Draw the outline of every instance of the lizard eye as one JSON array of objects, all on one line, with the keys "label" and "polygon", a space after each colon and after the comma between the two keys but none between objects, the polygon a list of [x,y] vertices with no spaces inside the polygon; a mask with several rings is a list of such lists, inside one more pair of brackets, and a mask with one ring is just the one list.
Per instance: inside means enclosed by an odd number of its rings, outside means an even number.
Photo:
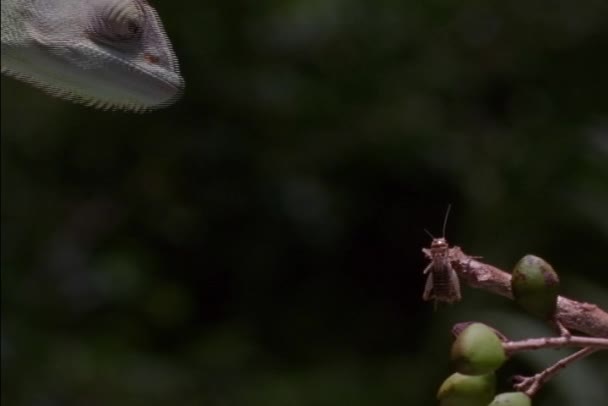
[{"label": "lizard eye", "polygon": [[102,10],[99,10],[98,22],[96,32],[104,42],[108,42],[113,43],[126,41],[138,38],[141,34],[144,23],[145,14],[137,2],[116,1]]}]

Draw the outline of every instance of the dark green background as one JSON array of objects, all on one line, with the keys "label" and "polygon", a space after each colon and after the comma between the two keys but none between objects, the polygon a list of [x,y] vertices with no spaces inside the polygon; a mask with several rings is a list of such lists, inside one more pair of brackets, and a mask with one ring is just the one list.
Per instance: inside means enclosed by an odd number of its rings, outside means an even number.
[{"label": "dark green background", "polygon": [[[507,270],[524,254],[533,253],[549,260],[560,273],[564,294],[608,307],[608,4],[603,0],[581,2],[393,1],[302,0],[298,1],[154,1],[179,57],[187,87],[183,99],[169,108],[144,115],[97,111],[52,98],[22,83],[2,78],[2,404],[7,405],[208,405],[217,406],[432,405],[437,387],[449,373],[450,325],[463,320],[484,320],[515,339],[546,334],[551,331],[503,299],[465,288],[463,303],[434,312],[421,298],[425,260],[419,250],[431,242],[424,228],[439,236],[446,206],[453,204],[447,239]],[[600,353],[567,369],[540,392],[538,405],[600,405],[608,396],[607,356]],[[500,389],[505,391],[510,374],[535,372],[569,352],[545,351],[517,356],[499,374]]]}]

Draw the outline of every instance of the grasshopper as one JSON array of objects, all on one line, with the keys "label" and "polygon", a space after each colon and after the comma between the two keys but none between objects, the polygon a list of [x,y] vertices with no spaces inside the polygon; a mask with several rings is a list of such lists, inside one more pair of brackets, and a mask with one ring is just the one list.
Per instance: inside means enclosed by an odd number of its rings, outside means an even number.
[{"label": "grasshopper", "polygon": [[432,241],[429,249],[431,260],[430,264],[424,269],[423,274],[428,274],[423,294],[423,300],[427,301],[435,299],[435,308],[438,302],[454,303],[461,300],[460,285],[459,279],[457,274],[453,268],[450,261],[450,250],[449,245],[445,237],[445,231],[448,217],[451,206],[448,206],[445,217],[443,227],[443,237],[437,239],[427,231],[431,237]]}]

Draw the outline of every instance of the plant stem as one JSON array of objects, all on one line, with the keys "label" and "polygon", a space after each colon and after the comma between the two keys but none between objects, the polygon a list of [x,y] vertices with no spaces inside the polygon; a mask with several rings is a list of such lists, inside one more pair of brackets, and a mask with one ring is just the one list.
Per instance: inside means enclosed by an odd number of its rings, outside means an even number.
[{"label": "plant stem", "polygon": [[[511,284],[511,275],[491,265],[479,261],[477,257],[466,255],[459,247],[455,246],[450,249],[449,257],[452,267],[458,274],[461,281],[472,287],[480,289],[512,299]],[[576,301],[559,295],[557,302],[557,310],[555,316],[555,321],[560,323],[569,330],[578,331],[596,337],[608,338],[608,312],[594,304]],[[426,248],[422,250],[430,259],[430,251]]]},{"label": "plant stem", "polygon": [[559,371],[575,361],[583,358],[598,350],[598,348],[586,347],[560,360],[536,375],[530,377],[514,376],[515,381],[514,388],[525,393],[531,397],[540,389],[542,385],[548,381],[559,372]]},{"label": "plant stem", "polygon": [[603,349],[608,349],[608,339],[604,338],[577,336],[562,336],[560,337],[553,337],[533,338],[516,341],[510,341],[503,343],[503,347],[509,355],[522,351],[542,349],[547,348],[584,347],[596,350]]}]

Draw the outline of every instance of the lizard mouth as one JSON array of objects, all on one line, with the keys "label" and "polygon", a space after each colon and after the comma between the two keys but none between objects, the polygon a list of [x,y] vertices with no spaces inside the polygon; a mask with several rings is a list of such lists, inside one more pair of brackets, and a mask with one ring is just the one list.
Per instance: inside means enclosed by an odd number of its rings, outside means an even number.
[{"label": "lizard mouth", "polygon": [[[65,82],[71,82],[76,99],[80,98],[87,104],[92,104],[96,107],[137,111],[153,110],[164,107],[176,101],[183,93],[184,81],[180,74],[175,58],[171,56],[168,60],[164,60],[155,55],[149,54],[143,54],[137,58],[119,53],[111,52],[102,48],[85,45],[73,49],[68,58],[68,63],[76,66],[71,75],[64,78]],[[83,60],[94,60],[96,63],[82,64]]]},{"label": "lizard mouth", "polygon": [[176,61],[150,63],[142,57],[135,59],[123,58],[99,48],[85,45],[70,46],[68,51],[60,50],[40,43],[25,50],[14,52],[9,48],[3,49],[3,53],[10,54],[10,65],[3,60],[2,71],[39,88],[50,95],[101,109],[143,112],[165,107],[176,101],[182,95],[185,80],[180,76]]}]

